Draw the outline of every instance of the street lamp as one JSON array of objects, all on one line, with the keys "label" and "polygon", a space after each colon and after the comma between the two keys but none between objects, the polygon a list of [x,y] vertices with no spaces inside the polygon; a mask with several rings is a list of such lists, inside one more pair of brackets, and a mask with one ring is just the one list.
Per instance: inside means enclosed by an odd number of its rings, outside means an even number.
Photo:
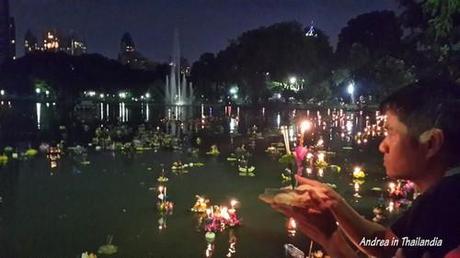
[{"label": "street lamp", "polygon": [[354,102],[354,93],[355,89],[354,82],[353,82],[349,83],[349,84],[347,88],[347,91],[350,95],[351,99],[351,103],[354,104],[355,100]]},{"label": "street lamp", "polygon": [[297,78],[293,76],[289,78],[289,81],[291,84],[295,84],[297,82]]},{"label": "street lamp", "polygon": [[41,93],[41,89],[40,88],[36,88],[35,91],[38,95],[39,94]]},{"label": "street lamp", "polygon": [[3,90],[4,89],[0,90],[0,95],[3,96],[5,95],[5,91]]},{"label": "street lamp", "polygon": [[151,97],[150,93],[148,92],[145,94],[145,98],[148,99]]}]

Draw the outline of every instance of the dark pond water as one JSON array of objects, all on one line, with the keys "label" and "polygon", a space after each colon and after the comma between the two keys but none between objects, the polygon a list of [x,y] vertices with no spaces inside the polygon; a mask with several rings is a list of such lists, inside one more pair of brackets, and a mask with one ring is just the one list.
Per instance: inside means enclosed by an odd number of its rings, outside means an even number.
[{"label": "dark pond water", "polygon": [[[315,168],[310,176],[337,185],[337,191],[346,196],[353,206],[370,218],[381,194],[370,189],[377,187],[385,189],[387,182],[377,147],[380,137],[371,135],[358,145],[357,134],[375,123],[375,112],[348,112],[335,110],[300,110],[259,108],[254,109],[200,106],[184,108],[132,105],[118,103],[107,105],[98,103],[90,110],[73,113],[70,120],[59,112],[59,106],[31,103],[12,103],[3,105],[0,110],[1,147],[11,146],[20,153],[30,146],[36,148],[42,142],[52,143],[65,139],[65,146],[84,145],[91,140],[95,128],[127,125],[135,135],[137,126],[142,123],[149,129],[169,132],[179,136],[188,135],[193,139],[200,136],[204,141],[199,147],[199,154],[194,156],[183,150],[148,150],[129,155],[119,151],[97,150],[87,146],[87,165],[82,164],[66,148],[56,168],[52,168],[45,154],[39,153],[35,158],[27,160],[12,159],[0,169],[0,197],[0,257],[78,257],[85,251],[96,253],[101,245],[106,244],[107,236],[113,236],[112,242],[119,250],[110,257],[206,257],[207,244],[204,231],[198,227],[198,216],[190,211],[196,199],[195,194],[204,195],[217,205],[227,205],[233,199],[238,200],[237,210],[243,225],[216,234],[213,257],[284,257],[283,244],[293,243],[304,251],[308,249],[310,242],[298,233],[294,237],[288,236],[285,219],[257,199],[264,189],[284,186],[280,176],[285,167],[277,161],[279,157],[270,156],[264,151],[272,143],[284,141],[278,128],[286,124],[294,133],[300,120],[308,117],[314,124],[312,131],[306,135],[306,143],[315,144],[322,137],[327,162],[342,167],[340,172],[327,167],[320,176]],[[256,168],[254,177],[239,176],[237,166],[226,160],[230,153],[244,142],[252,155],[248,162]],[[156,206],[158,181],[161,169],[160,163],[166,166],[168,199],[175,204],[172,215],[161,216]],[[190,168],[186,174],[171,173],[170,165],[177,160],[184,162],[203,162],[203,167]],[[355,166],[362,166],[368,175],[357,191],[351,174]],[[211,144],[216,144],[222,153],[217,157],[205,155]],[[256,124],[259,138],[253,139],[247,133],[252,131]],[[235,241],[235,253],[229,254],[230,240]],[[163,123],[162,118],[170,118],[169,123]],[[97,257],[109,257],[99,253]]]}]

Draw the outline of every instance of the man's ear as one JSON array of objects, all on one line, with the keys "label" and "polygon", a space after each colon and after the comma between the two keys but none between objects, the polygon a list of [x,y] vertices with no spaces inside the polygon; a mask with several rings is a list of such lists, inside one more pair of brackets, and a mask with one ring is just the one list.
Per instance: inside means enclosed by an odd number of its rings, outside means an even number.
[{"label": "man's ear", "polygon": [[419,136],[419,141],[420,143],[425,145],[427,150],[426,155],[427,158],[430,158],[434,156],[438,153],[439,153],[444,143],[444,134],[442,130],[437,128],[433,128],[433,129],[428,130],[423,133]]}]

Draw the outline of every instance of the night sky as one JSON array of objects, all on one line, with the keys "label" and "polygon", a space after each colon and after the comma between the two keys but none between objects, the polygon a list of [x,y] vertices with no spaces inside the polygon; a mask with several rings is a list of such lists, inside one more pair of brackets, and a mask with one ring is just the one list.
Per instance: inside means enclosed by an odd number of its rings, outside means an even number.
[{"label": "night sky", "polygon": [[115,59],[119,51],[120,39],[124,32],[130,32],[136,45],[137,50],[153,61],[167,61],[172,51],[172,43],[174,28],[179,28],[182,54],[192,62],[205,52],[216,52],[224,48],[230,39],[234,39],[242,32],[278,22],[296,20],[305,25],[314,20],[315,26],[326,32],[332,44],[336,44],[338,34],[349,19],[365,12],[388,9],[397,10],[398,6],[396,0],[206,0],[10,0],[11,15],[15,17],[16,25],[18,57],[23,55],[23,41],[26,30],[30,29],[40,39],[44,30],[48,28],[54,28],[66,32],[73,30],[87,41],[89,53],[99,53]]}]

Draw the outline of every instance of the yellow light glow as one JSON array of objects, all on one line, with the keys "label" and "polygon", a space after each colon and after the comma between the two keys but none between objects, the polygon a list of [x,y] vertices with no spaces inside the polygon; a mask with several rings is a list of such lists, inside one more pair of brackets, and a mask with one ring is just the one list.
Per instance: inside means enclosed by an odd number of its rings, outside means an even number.
[{"label": "yellow light glow", "polygon": [[312,126],[312,123],[308,120],[304,120],[306,121],[302,121],[301,126],[301,132],[305,132],[310,130]]}]

